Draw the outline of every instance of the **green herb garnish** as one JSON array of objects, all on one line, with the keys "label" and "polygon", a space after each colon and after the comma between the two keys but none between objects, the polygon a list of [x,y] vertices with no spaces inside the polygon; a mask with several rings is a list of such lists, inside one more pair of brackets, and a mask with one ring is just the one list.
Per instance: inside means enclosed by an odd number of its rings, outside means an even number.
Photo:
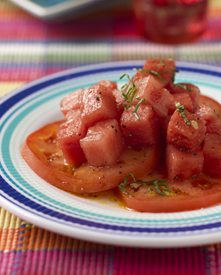
[{"label": "green herb garnish", "polygon": [[[137,112],[137,111],[139,107],[142,102],[146,103],[146,100],[144,99],[140,99],[138,103],[135,108],[135,110],[131,113],[134,113],[138,121],[139,120],[140,120],[138,115]],[[138,99],[138,98],[137,97],[137,99]]]},{"label": "green herb garnish", "polygon": [[194,90],[187,87],[186,85],[177,83],[178,84],[174,84],[174,85],[182,88],[189,92],[193,92]]},{"label": "green herb garnish", "polygon": [[[133,197],[135,197],[134,195],[126,191],[125,188],[127,184],[129,176],[130,177],[132,177],[134,183],[140,184],[141,185],[148,186],[148,191],[150,194],[152,190],[150,189],[154,189],[158,194],[162,196],[166,196],[166,192],[174,193],[171,189],[170,191],[168,184],[164,183],[168,181],[165,181],[156,179],[152,181],[143,182],[141,181],[137,181],[134,176],[133,174],[128,174],[130,175],[127,175],[124,181],[124,183],[119,185],[119,187],[121,190],[123,192]],[[162,191],[159,187],[161,186],[166,188],[162,188]]]},{"label": "green herb garnish", "polygon": [[[130,78],[128,74],[125,74],[121,76],[120,79],[124,78],[126,75],[130,82],[131,82],[129,87],[126,93],[125,94],[125,90],[127,86],[127,84],[123,85],[121,88],[122,94],[124,97],[125,101],[129,103],[129,105],[124,104],[124,109],[126,110],[132,106],[132,102],[134,97],[137,90],[137,88],[132,78]],[[146,104],[146,100],[144,99],[139,99],[137,98],[139,101],[135,108],[135,110],[131,113],[135,113],[134,114],[138,121],[139,120],[140,120],[138,115],[137,112],[139,107],[142,102],[145,102]]]},{"label": "green herb garnish", "polygon": [[134,97],[137,90],[137,88],[133,81],[133,79],[127,74],[125,74],[121,76],[120,79],[123,79],[126,75],[128,79],[131,82],[129,87],[126,93],[125,94],[125,90],[127,86],[127,84],[123,85],[121,88],[122,94],[124,97],[125,101],[129,103],[129,105],[124,105],[124,108],[127,109],[132,106],[132,101]]},{"label": "green herb garnish", "polygon": [[179,109],[177,110],[181,113],[180,114],[184,119],[187,125],[190,125],[191,124],[189,120],[187,118],[185,114],[185,106],[180,104],[179,102],[176,104],[174,105]]},{"label": "green herb garnish", "polygon": [[161,73],[156,72],[158,71],[151,70],[147,70],[135,68],[134,70],[136,70],[142,72],[147,72],[154,75],[158,76],[163,82],[168,83],[168,81],[166,81],[163,77],[162,79]]},{"label": "green herb garnish", "polygon": [[218,113],[217,115],[215,108],[214,111],[217,117],[218,116],[219,118]]},{"label": "green herb garnish", "polygon": [[164,79],[161,75],[173,70],[174,72],[178,71],[176,69],[172,68],[169,69],[161,72],[160,73],[157,71],[152,70],[148,70],[136,68],[134,68],[134,70],[142,72],[147,72],[154,75],[158,76],[160,80],[161,80],[166,83],[168,83],[168,81]]}]

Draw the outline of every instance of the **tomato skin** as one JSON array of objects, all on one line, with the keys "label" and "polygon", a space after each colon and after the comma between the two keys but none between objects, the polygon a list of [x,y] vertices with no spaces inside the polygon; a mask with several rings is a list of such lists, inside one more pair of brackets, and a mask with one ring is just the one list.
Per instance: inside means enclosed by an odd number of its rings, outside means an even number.
[{"label": "tomato skin", "polygon": [[45,126],[28,136],[21,149],[22,156],[33,171],[39,176],[48,182],[57,187],[64,190],[81,194],[86,193],[92,193],[111,189],[117,186],[129,173],[133,173],[138,179],[149,173],[155,168],[159,160],[161,151],[160,146],[152,146],[144,148],[138,151],[131,148],[126,148],[123,152],[116,164],[109,167],[97,167],[91,166],[86,163],[79,167],[75,167],[72,165],[64,165],[63,155],[57,144],[56,138],[59,127],[62,122],[59,121]]},{"label": "tomato skin", "polygon": [[[195,210],[214,205],[221,201],[221,192],[220,187],[221,181],[221,177],[212,178],[203,174],[196,176],[184,181],[180,180],[167,181],[170,190],[174,191],[174,194],[169,193],[165,196],[159,195],[154,191],[150,194],[147,187],[143,186],[139,187],[139,190],[134,190],[128,184],[124,190],[135,196],[133,197],[121,191],[119,187],[117,189],[117,193],[123,201],[127,208],[135,211],[142,212],[161,213],[165,213],[185,211]],[[155,179],[167,180],[166,174],[155,170],[150,175],[146,176],[141,180],[145,181],[152,181]]]}]

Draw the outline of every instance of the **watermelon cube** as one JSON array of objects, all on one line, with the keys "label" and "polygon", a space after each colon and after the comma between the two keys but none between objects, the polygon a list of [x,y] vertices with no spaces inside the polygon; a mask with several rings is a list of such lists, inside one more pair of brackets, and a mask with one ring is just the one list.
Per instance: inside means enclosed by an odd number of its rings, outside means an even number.
[{"label": "watermelon cube", "polygon": [[105,120],[97,123],[93,126],[89,128],[87,133],[85,137],[80,140],[80,144],[83,151],[89,164],[97,167],[108,166],[112,165],[116,163],[124,147],[124,142],[120,128],[118,123],[116,119],[109,120]]},{"label": "watermelon cube", "polygon": [[207,133],[214,134],[221,134],[221,121],[213,109],[206,104],[205,103],[201,103],[198,108],[196,112],[197,116],[198,116],[203,119],[206,123],[207,131]]},{"label": "watermelon cube", "polygon": [[119,119],[124,110],[124,104],[126,103],[121,91],[117,89],[114,89],[112,92],[115,98],[117,106],[118,117]]},{"label": "watermelon cube", "polygon": [[133,101],[133,105],[137,105],[139,101],[139,99],[145,99],[146,103],[147,103],[153,107],[156,114],[159,118],[161,120],[166,118],[168,114],[169,108],[170,108],[173,101],[173,97],[167,89],[160,87],[159,82],[155,77],[151,76],[147,78],[142,79],[141,85],[138,89],[136,96]]},{"label": "watermelon cube", "polygon": [[73,110],[80,108],[81,96],[84,90],[83,88],[76,90],[71,93],[63,98],[60,104],[61,110],[65,116],[68,112],[68,111]]},{"label": "watermelon cube", "polygon": [[82,97],[82,100],[80,108],[81,112],[81,117],[82,121],[87,127],[91,127],[92,126],[97,122],[108,119],[113,119],[117,118],[118,114],[117,105],[116,100],[113,94],[111,89],[100,84],[95,84],[85,91]]},{"label": "watermelon cube", "polygon": [[170,144],[167,144],[166,153],[166,162],[167,166],[168,178],[169,180],[173,180],[175,177],[179,177],[183,180],[189,179],[192,175],[196,175],[202,172],[204,160],[202,147],[199,149],[190,153],[188,150],[182,150]]},{"label": "watermelon cube", "polygon": [[172,94],[179,93],[185,93],[189,94],[190,97],[192,101],[193,105],[193,110],[195,110],[198,104],[198,100],[200,95],[200,89],[196,86],[192,84],[188,83],[177,83],[173,85],[172,85],[170,89],[170,91]]},{"label": "watermelon cube", "polygon": [[134,115],[135,106],[133,106],[123,112],[120,121],[121,128],[126,144],[133,147],[140,147],[148,145],[152,145],[157,143],[159,138],[159,120],[156,116],[151,106],[147,104],[142,103],[139,107],[137,111],[137,115],[139,119]]},{"label": "watermelon cube", "polygon": [[[140,98],[141,99],[145,99],[146,101],[150,98],[149,94],[155,91],[161,90],[163,88],[163,84],[162,83],[156,76],[150,75],[146,77],[145,77],[140,80],[136,82],[134,82],[136,86],[137,90],[133,100],[133,104],[136,105]],[[129,86],[130,88],[130,85]],[[172,96],[171,97],[172,99]]]},{"label": "watermelon cube", "polygon": [[168,125],[167,134],[167,142],[179,148],[184,148],[192,150],[195,150],[199,148],[205,136],[206,130],[205,122],[195,114],[191,114],[186,110],[185,109],[183,113],[188,121],[185,121],[185,119],[182,115],[178,109],[177,109],[171,117],[170,121]]},{"label": "watermelon cube", "polygon": [[187,93],[179,93],[171,95],[173,96],[173,101],[169,109],[169,114],[173,114],[176,109],[176,106],[175,106],[179,101],[181,105],[184,105],[186,110],[190,112],[193,112],[193,104],[189,94]]},{"label": "watermelon cube", "polygon": [[173,79],[173,76],[176,70],[175,63],[173,60],[151,58],[146,61],[143,67],[146,70],[151,70],[156,72],[160,74],[160,75],[165,81],[165,86],[171,83]]},{"label": "watermelon cube", "polygon": [[86,133],[87,130],[85,126],[82,122],[80,116],[80,111],[79,109],[77,110],[73,110],[68,113],[69,119],[69,120],[61,124],[59,129],[58,136],[58,141],[59,147],[62,151],[65,159],[68,164],[78,164],[82,163],[86,161],[83,151],[80,146],[80,139],[84,137]]},{"label": "watermelon cube", "polygon": [[100,84],[111,89],[112,90],[117,89],[117,83],[112,81],[104,80],[102,80],[97,83]]}]

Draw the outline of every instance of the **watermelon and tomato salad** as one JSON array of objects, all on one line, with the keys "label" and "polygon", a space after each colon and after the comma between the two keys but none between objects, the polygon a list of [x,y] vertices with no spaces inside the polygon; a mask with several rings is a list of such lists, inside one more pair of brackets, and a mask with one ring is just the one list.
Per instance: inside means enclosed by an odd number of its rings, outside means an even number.
[{"label": "watermelon and tomato salad", "polygon": [[63,190],[79,194],[87,194],[113,189],[128,209],[141,212],[151,212],[155,213],[166,212],[188,211],[211,206],[221,202],[221,107],[219,103],[208,97],[201,95],[199,88],[191,83],[176,83],[175,78],[177,71],[174,60],[168,59],[148,59],[142,69],[137,69],[133,78],[126,74],[119,77],[128,81],[119,89],[116,82],[102,80],[87,89],[79,89],[64,97],[59,106],[64,116],[63,120],[46,125],[28,136],[21,149],[22,156],[35,173],[51,184]]}]

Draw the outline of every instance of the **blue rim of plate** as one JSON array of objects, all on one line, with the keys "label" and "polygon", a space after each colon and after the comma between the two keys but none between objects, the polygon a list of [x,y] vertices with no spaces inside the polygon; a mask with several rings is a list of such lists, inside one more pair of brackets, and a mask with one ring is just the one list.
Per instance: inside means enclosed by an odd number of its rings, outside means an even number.
[{"label": "blue rim of plate", "polygon": [[[168,246],[182,246],[198,244],[204,244],[211,241],[221,240],[221,207],[217,206],[203,210],[180,213],[163,214],[131,213],[125,214],[125,212],[117,216],[115,211],[107,211],[110,216],[94,211],[88,211],[83,208],[79,210],[77,206],[70,206],[66,207],[64,203],[57,203],[51,199],[47,200],[42,193],[25,190],[19,182],[23,184],[24,179],[22,177],[13,165],[12,157],[10,154],[10,140],[14,130],[12,129],[21,117],[22,120],[29,111],[30,113],[37,97],[37,104],[41,105],[44,100],[51,100],[55,95],[51,94],[49,90],[59,85],[57,96],[61,90],[61,85],[67,85],[76,79],[94,78],[94,76],[117,73],[121,76],[123,71],[132,74],[133,68],[142,67],[144,61],[128,61],[124,62],[116,62],[93,65],[69,70],[40,79],[24,86],[7,95],[1,99],[1,106],[0,110],[1,124],[0,128],[3,133],[0,140],[1,144],[2,159],[0,164],[1,170],[0,180],[1,186],[0,194],[2,198],[1,202],[2,206],[19,216],[37,225],[53,231],[73,237],[78,237],[84,239],[109,243],[136,246],[153,246],[157,247]],[[211,66],[181,62],[177,62],[177,68],[181,72],[181,76],[187,77],[186,82],[193,76],[192,80],[207,86],[212,87],[221,93],[221,69]],[[42,92],[46,89],[49,94],[42,98]],[[62,229],[58,226],[59,230],[53,227],[55,225],[60,225]],[[24,103],[20,104],[23,100],[27,100]],[[25,108],[22,114],[21,108]],[[27,188],[33,189],[31,185]],[[33,104],[28,107],[29,103]],[[207,236],[206,240],[203,236]]]}]

